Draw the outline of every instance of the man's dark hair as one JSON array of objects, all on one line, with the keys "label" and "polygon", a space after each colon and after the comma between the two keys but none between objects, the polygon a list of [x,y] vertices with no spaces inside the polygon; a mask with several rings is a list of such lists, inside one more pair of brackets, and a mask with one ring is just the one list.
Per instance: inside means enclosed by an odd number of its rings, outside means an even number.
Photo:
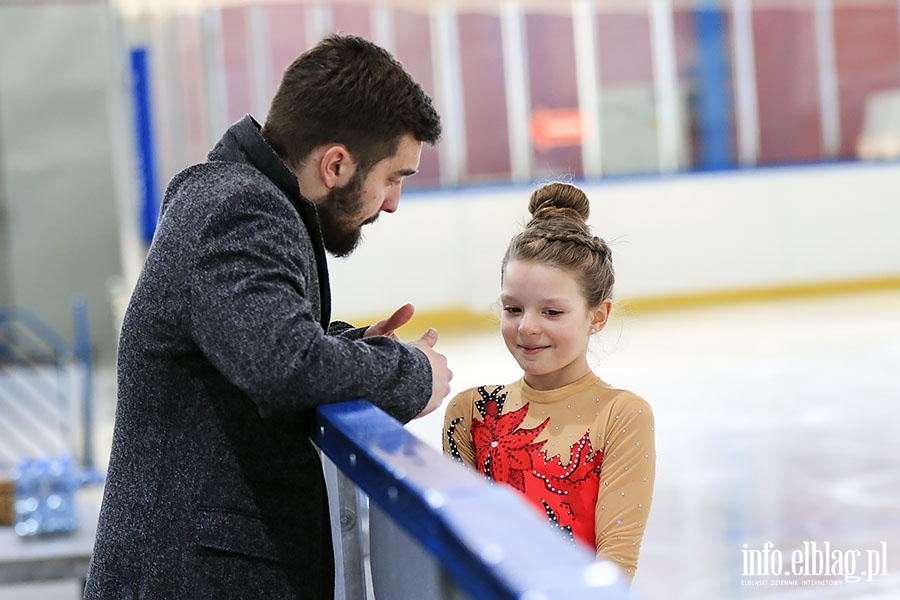
[{"label": "man's dark hair", "polygon": [[273,98],[262,134],[282,160],[292,168],[298,168],[315,148],[328,143],[342,143],[363,171],[397,152],[401,137],[411,133],[417,141],[433,145],[439,140],[441,132],[440,119],[428,96],[398,61],[382,48],[358,36],[332,34],[298,57],[285,71],[280,85]]}]

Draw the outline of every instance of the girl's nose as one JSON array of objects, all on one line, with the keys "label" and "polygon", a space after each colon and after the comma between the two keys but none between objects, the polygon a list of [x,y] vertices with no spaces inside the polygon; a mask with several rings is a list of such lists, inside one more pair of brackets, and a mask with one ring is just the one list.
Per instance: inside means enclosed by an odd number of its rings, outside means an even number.
[{"label": "girl's nose", "polygon": [[519,323],[519,332],[526,334],[531,334],[536,333],[539,329],[538,319],[531,315],[524,313]]}]

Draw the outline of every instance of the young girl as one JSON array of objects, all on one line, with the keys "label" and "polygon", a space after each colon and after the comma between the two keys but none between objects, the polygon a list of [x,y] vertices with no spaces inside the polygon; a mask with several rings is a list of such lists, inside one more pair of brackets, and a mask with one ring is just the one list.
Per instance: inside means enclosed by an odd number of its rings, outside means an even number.
[{"label": "young girl", "polygon": [[447,406],[444,423],[443,451],[481,471],[486,477],[518,490],[566,535],[596,549],[597,555],[620,564],[630,582],[634,575],[651,502],[655,470],[654,419],[649,403],[630,391],[616,389],[598,378],[590,369],[587,358],[589,339],[606,325],[612,307],[613,269],[610,249],[603,240],[592,235],[588,227],[589,202],[583,191],[571,185],[553,182],[533,192],[528,208],[533,218],[511,242],[501,265],[501,332],[507,347],[525,373],[521,379],[508,385],[481,386],[457,394]]}]

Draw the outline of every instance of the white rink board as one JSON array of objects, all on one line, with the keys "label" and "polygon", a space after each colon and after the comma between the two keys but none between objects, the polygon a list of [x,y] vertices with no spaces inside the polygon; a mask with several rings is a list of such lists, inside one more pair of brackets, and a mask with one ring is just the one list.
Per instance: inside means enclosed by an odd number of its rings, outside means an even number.
[{"label": "white rink board", "polygon": [[[591,226],[613,246],[618,298],[640,299],[900,277],[900,203],[896,196],[900,183],[900,164],[850,164],[765,168],[761,169],[580,183],[592,200]],[[500,263],[508,241],[527,219],[527,201],[533,186],[499,186],[468,189],[405,192],[397,214],[383,215],[377,224],[366,227],[363,245],[347,260],[331,260],[334,318],[354,319],[386,314],[404,302],[413,302],[421,312],[467,309],[476,313],[488,312],[498,296]]]}]

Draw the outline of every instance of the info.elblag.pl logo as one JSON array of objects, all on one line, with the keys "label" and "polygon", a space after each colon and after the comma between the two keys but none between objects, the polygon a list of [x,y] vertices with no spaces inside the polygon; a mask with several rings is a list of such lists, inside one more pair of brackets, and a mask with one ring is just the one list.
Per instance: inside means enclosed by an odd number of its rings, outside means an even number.
[{"label": "info.elblag.pl logo", "polygon": [[803,541],[801,547],[784,552],[776,548],[774,542],[765,542],[761,548],[755,549],[745,543],[742,547],[742,576],[749,579],[742,579],[742,585],[758,586],[779,585],[839,585],[845,582],[874,581],[877,577],[887,576],[887,542],[881,541],[879,547],[868,549],[842,549],[833,547],[830,542]]}]

